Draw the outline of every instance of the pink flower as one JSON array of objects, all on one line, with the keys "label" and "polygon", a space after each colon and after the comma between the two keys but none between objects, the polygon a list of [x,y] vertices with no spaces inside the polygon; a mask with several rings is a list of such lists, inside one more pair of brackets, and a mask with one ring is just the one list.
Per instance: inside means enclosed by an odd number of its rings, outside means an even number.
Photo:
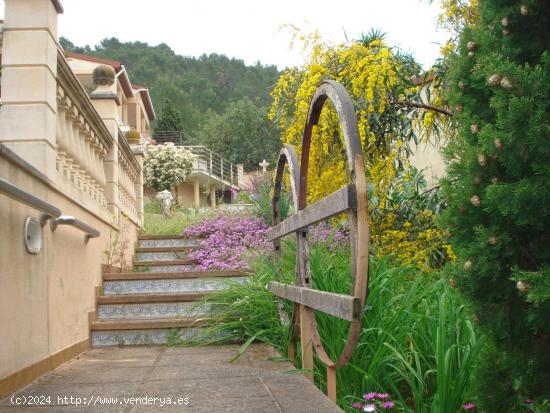
[{"label": "pink flower", "polygon": [[363,395],[363,398],[366,400],[372,400],[376,398],[377,397],[377,393],[373,392],[369,392],[369,393]]},{"label": "pink flower", "polygon": [[531,399],[527,399],[523,401],[525,402],[523,403],[529,404],[533,404],[534,401]]},{"label": "pink flower", "polygon": [[475,409],[476,405],[470,402],[467,403],[463,405],[464,410],[471,410]]},{"label": "pink flower", "polygon": [[356,402],[352,404],[352,408],[357,409],[362,409],[363,405],[361,402]]},{"label": "pink flower", "polygon": [[392,409],[390,408],[394,407],[395,403],[391,401],[386,401],[382,403],[381,406],[386,409]]},{"label": "pink flower", "polygon": [[382,400],[386,400],[385,399],[389,398],[389,394],[387,393],[378,393],[377,395],[377,399],[378,398]]},{"label": "pink flower", "polygon": [[238,270],[247,268],[247,261],[245,255],[249,251],[267,252],[271,250],[272,246],[267,240],[266,236],[268,228],[263,219],[238,215],[220,215],[184,229],[183,234],[191,237],[202,238],[198,249],[190,253],[190,257],[198,262],[197,269],[201,270],[216,269]]}]

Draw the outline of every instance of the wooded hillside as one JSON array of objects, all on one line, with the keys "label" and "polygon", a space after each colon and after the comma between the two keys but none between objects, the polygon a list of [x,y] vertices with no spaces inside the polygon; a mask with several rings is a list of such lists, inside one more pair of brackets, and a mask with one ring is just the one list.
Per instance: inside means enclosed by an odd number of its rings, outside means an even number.
[{"label": "wooded hillside", "polygon": [[118,60],[124,63],[133,83],[148,85],[157,114],[161,113],[166,99],[170,99],[182,114],[186,133],[196,137],[202,125],[206,123],[211,111],[221,115],[230,103],[238,101],[246,97],[260,109],[270,104],[269,91],[276,82],[279,74],[275,65],[263,66],[259,62],[253,66],[248,66],[241,60],[216,54],[204,55],[198,58],[178,55],[165,43],[154,46],[141,42],[121,42],[115,37],[102,40],[98,46],[77,46],[64,37],[59,40],[64,50]]}]

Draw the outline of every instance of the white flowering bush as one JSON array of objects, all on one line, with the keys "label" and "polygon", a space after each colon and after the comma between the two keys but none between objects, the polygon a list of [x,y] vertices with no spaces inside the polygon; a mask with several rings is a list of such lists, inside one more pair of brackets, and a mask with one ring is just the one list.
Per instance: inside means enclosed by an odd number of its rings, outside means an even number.
[{"label": "white flowering bush", "polygon": [[183,148],[174,146],[173,142],[160,145],[150,145],[146,148],[144,164],[144,179],[147,186],[157,191],[169,190],[170,191],[185,180],[190,173],[196,156],[189,151]]}]

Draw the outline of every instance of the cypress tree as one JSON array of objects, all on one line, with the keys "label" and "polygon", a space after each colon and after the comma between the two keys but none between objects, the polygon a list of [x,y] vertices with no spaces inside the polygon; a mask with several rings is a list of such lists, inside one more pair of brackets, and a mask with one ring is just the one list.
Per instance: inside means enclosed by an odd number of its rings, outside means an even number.
[{"label": "cypress tree", "polygon": [[550,2],[546,0],[480,0],[478,22],[462,32],[457,53],[451,57],[448,78],[448,98],[459,126],[459,134],[447,148],[448,175],[442,186],[449,205],[442,217],[443,225],[451,231],[453,247],[459,258],[451,273],[461,291],[470,299],[476,320],[488,339],[476,373],[481,407],[488,412],[524,411],[517,408],[525,404],[524,399],[548,399],[550,394],[550,50]]}]

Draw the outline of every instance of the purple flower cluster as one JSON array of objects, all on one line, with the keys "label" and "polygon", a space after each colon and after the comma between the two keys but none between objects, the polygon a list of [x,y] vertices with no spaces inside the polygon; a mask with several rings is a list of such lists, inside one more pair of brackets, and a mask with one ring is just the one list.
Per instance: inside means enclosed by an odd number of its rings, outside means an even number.
[{"label": "purple flower cluster", "polygon": [[389,411],[396,405],[393,401],[389,400],[389,393],[382,393],[370,392],[363,395],[364,402],[356,402],[352,404],[352,408],[366,412],[377,412],[379,408]]},{"label": "purple flower cluster", "polygon": [[246,253],[252,250],[267,251],[271,250],[271,244],[267,240],[266,235],[268,228],[263,219],[254,217],[239,215],[221,215],[214,218],[206,219],[200,223],[184,229],[183,234],[190,237],[202,238],[199,248],[189,255],[196,260],[198,270],[220,269],[225,270],[235,270],[248,268],[245,257]]}]

